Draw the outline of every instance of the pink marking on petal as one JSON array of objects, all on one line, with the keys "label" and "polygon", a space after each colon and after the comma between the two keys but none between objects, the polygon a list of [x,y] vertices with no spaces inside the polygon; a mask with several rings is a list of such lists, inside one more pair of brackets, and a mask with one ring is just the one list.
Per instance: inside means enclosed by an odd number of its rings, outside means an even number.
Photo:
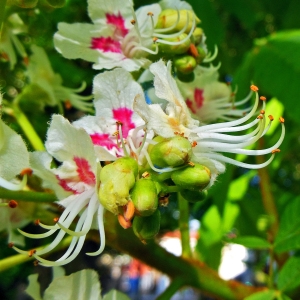
[{"label": "pink marking on petal", "polygon": [[57,174],[56,177],[58,181],[58,184],[66,191],[74,193],[72,194],[77,194],[78,192],[70,187],[68,184],[68,180],[64,179],[61,179]]},{"label": "pink marking on petal", "polygon": [[125,20],[119,12],[118,15],[112,14],[107,13],[106,16],[106,23],[109,24],[114,25],[116,28],[115,35],[124,37],[128,32],[128,30],[129,29],[125,28]]},{"label": "pink marking on petal", "polygon": [[194,92],[194,97],[197,108],[201,108],[203,104],[204,99],[203,92],[205,92],[201,89],[197,89],[197,87]]},{"label": "pink marking on petal", "polygon": [[122,124],[122,134],[125,139],[128,135],[129,130],[130,130],[136,127],[134,123],[132,121],[132,116],[133,112],[131,109],[124,107],[123,108],[113,109],[113,117],[116,121],[120,121]]},{"label": "pink marking on petal", "polygon": [[102,134],[97,133],[90,135],[90,136],[94,145],[98,145],[107,148],[109,150],[113,149],[114,148],[118,148],[117,144],[116,144],[109,138],[109,134]]},{"label": "pink marking on petal", "polygon": [[186,103],[188,108],[190,109],[192,113],[196,114],[196,109],[194,108],[194,104],[190,99],[186,99]]},{"label": "pink marking on petal", "polygon": [[104,52],[122,53],[121,46],[120,42],[115,40],[110,37],[100,37],[96,38],[92,38],[91,44],[91,48],[94,49],[101,50]]},{"label": "pink marking on petal", "polygon": [[73,157],[75,164],[76,162],[77,169],[78,170],[76,170],[81,181],[87,184],[91,185],[95,185],[96,182],[95,175],[91,170],[91,168],[88,161],[86,159],[77,157]]}]

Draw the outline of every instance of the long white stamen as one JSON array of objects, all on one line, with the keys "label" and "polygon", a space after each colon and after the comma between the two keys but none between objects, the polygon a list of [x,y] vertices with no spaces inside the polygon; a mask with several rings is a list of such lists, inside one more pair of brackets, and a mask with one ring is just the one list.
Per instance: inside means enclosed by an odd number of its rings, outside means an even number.
[{"label": "long white stamen", "polygon": [[205,63],[213,61],[217,56],[218,54],[218,48],[215,44],[214,53],[212,56],[210,53],[204,58],[203,62]]},{"label": "long white stamen", "polygon": [[98,211],[98,215],[97,220],[98,218],[98,224],[100,239],[100,246],[99,250],[95,252],[91,252],[87,253],[86,254],[90,256],[95,256],[100,255],[103,251],[105,247],[105,238],[104,223],[103,219],[104,211],[104,207],[101,205],[99,205]]},{"label": "long white stamen", "polygon": [[180,14],[178,9],[176,10],[177,12],[177,18],[175,23],[169,27],[165,28],[163,28],[155,29],[155,33],[166,32],[173,30],[178,24],[180,20]]},{"label": "long white stamen", "polygon": [[0,177],[0,186],[6,189],[15,191],[22,190],[25,186],[27,182],[27,176],[26,173],[23,177],[21,182],[17,184],[15,184],[4,179],[5,178]]}]

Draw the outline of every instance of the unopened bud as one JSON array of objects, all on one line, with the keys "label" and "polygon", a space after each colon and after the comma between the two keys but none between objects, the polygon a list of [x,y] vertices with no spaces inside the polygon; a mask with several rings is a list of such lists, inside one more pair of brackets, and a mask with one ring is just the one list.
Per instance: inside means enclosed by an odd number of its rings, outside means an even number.
[{"label": "unopened bud", "polygon": [[138,173],[138,167],[137,163],[133,158],[129,157],[123,157],[118,159],[114,162],[103,167],[100,174],[100,179],[101,183],[99,191],[99,196],[100,202],[106,209],[115,214],[118,214],[119,210],[119,206],[125,206],[129,200],[129,193],[130,189],[134,186],[136,177]]},{"label": "unopened bud", "polygon": [[198,191],[186,190],[187,189],[180,191],[181,196],[188,201],[192,203],[194,203],[202,201],[206,199],[207,195],[207,191]]},{"label": "unopened bud", "polygon": [[152,215],[147,217],[143,217],[135,216],[132,226],[135,234],[139,239],[143,241],[149,239],[151,239],[155,237],[159,231],[160,227],[160,218],[161,220],[160,211],[156,210]]},{"label": "unopened bud", "polygon": [[198,27],[196,27],[192,35],[192,39],[194,44],[197,45],[201,43],[203,36],[203,29]]},{"label": "unopened bud", "polygon": [[175,45],[170,45],[166,44],[163,42],[159,43],[159,48],[161,52],[171,54],[183,54],[187,52],[190,46],[191,42],[190,38],[186,39],[187,35],[185,32],[177,37],[173,38],[165,38],[162,40],[167,41],[174,42],[177,44]]},{"label": "unopened bud", "polygon": [[204,189],[210,182],[211,177],[211,173],[209,169],[206,167],[197,163],[196,163],[194,167],[189,167],[189,166],[183,169],[177,170],[172,172],[171,177],[171,178],[176,185],[185,189],[198,191]]},{"label": "unopened bud", "polygon": [[154,181],[153,181],[149,179],[141,179],[136,182],[132,190],[131,191],[131,198],[135,208],[136,213],[141,216],[149,216],[155,212],[157,208],[158,204],[158,194],[157,187]]},{"label": "unopened bud", "polygon": [[153,146],[149,154],[153,164],[161,168],[169,166],[175,167],[180,166],[186,163],[190,160],[192,153],[192,147],[189,141],[183,137],[179,136],[174,136],[176,137],[169,138]]},{"label": "unopened bud", "polygon": [[195,21],[196,25],[200,23],[200,19],[196,16],[192,10],[184,10],[166,9],[162,11],[158,17],[158,20],[156,26],[157,29],[166,28],[170,28],[174,26],[175,23],[177,25],[171,30],[168,32],[177,32],[186,27],[185,33],[189,33],[191,30],[193,25],[193,21],[195,18]]},{"label": "unopened bud", "polygon": [[185,74],[189,74],[193,72],[197,65],[197,61],[196,60],[193,56],[189,55],[184,55],[184,56],[174,59],[174,65],[176,68],[178,72]]}]

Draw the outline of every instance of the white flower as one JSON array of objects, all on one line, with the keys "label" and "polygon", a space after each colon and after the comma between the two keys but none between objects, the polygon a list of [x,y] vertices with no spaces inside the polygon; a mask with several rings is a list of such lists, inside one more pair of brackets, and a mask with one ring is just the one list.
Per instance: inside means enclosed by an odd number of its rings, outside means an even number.
[{"label": "white flower", "polygon": [[[135,12],[133,8],[133,2],[129,0],[100,1],[88,0],[88,13],[94,24],[87,24],[77,23],[73,24],[59,23],[58,27],[59,31],[54,36],[54,41],[56,49],[64,56],[70,59],[81,58],[94,63],[93,67],[96,69],[111,69],[115,67],[121,67],[129,71],[133,71],[138,70],[142,67],[146,68],[150,63],[146,56],[158,53],[158,44],[175,45],[179,45],[189,40],[195,28],[198,19],[195,16],[190,5],[183,1],[178,0],[174,1],[162,1],[158,4],[154,4],[141,7]],[[185,15],[185,23],[182,29],[174,33],[174,29],[180,21],[179,14],[176,22],[168,28],[155,29],[159,15],[162,9],[171,8],[177,10],[184,9],[192,13]],[[183,40],[177,41],[167,41],[168,38],[174,39],[180,36],[188,29],[188,34]]]},{"label": "white flower", "polygon": [[93,97],[91,96],[82,96],[75,94],[83,91],[86,86],[84,82],[81,87],[77,89],[68,88],[62,85],[62,79],[60,75],[55,73],[52,68],[49,60],[45,51],[41,48],[33,44],[31,48],[33,54],[30,56],[28,68],[27,72],[31,83],[34,87],[35,91],[37,87],[43,90],[47,95],[47,97],[44,97],[45,104],[50,106],[54,106],[58,105],[62,114],[63,110],[61,106],[61,102],[65,104],[66,107],[73,106],[80,110],[89,112],[93,112],[93,104],[90,102],[85,102]]},{"label": "white flower", "polygon": [[[211,172],[211,182],[208,187],[212,185],[218,174],[225,171],[225,163],[230,163],[242,167],[253,169],[261,168],[267,165],[273,160],[274,154],[283,141],[285,133],[284,120],[280,118],[282,126],[282,132],[280,137],[276,144],[270,148],[259,150],[249,150],[244,148],[253,144],[265,134],[269,127],[273,118],[269,115],[270,121],[266,127],[265,106],[265,100],[259,115],[257,116],[256,112],[259,104],[259,97],[255,85],[251,88],[256,94],[255,103],[250,112],[242,118],[232,121],[208,125],[199,126],[197,121],[192,118],[188,108],[180,93],[175,81],[171,75],[171,64],[169,61],[166,67],[162,60],[150,66],[150,70],[154,75],[154,82],[156,97],[168,101],[164,110],[160,104],[155,104],[147,105],[143,98],[136,98],[134,108],[141,116],[145,121],[148,130],[153,130],[155,134],[167,138],[177,135],[181,135],[189,139],[193,147],[193,159],[197,162],[209,168]],[[272,154],[270,158],[263,164],[248,164],[226,157],[220,153],[231,153],[251,155],[259,155]],[[232,135],[229,133],[238,133],[252,128],[252,133],[247,133],[243,135]],[[253,121],[249,122],[247,121],[254,117]]]},{"label": "white flower", "polygon": [[[46,148],[48,152],[34,152],[31,156],[31,165],[35,174],[43,180],[44,188],[49,188],[54,190],[59,200],[58,204],[63,205],[65,209],[55,225],[50,226],[39,223],[40,226],[47,230],[44,234],[30,234],[19,230],[24,236],[35,239],[39,239],[48,237],[58,232],[53,241],[43,249],[38,251],[32,250],[28,252],[13,246],[14,249],[20,253],[32,255],[44,266],[55,266],[64,265],[74,260],[82,248],[84,241],[89,230],[95,227],[99,230],[101,243],[99,250],[95,252],[86,254],[93,256],[98,255],[103,251],[105,244],[105,236],[103,222],[103,206],[99,203],[98,196],[98,185],[97,180],[101,167],[96,158],[92,142],[88,134],[82,129],[75,128],[65,119],[62,116],[54,115],[47,135]],[[55,261],[49,261],[40,256],[56,248],[67,233],[73,237],[70,246],[62,257]],[[56,168],[51,168],[52,157],[63,164]],[[74,231],[69,228],[77,216],[79,218]]]},{"label": "white flower", "polygon": [[201,123],[210,123],[214,121],[223,120],[223,121],[236,119],[235,118],[244,116],[249,110],[244,108],[240,109],[238,108],[248,102],[251,98],[251,93],[244,99],[239,101],[235,101],[235,94],[232,90],[230,85],[218,81],[219,76],[218,71],[219,67],[215,67],[211,66],[207,68],[198,65],[194,71],[195,77],[193,81],[188,83],[183,82],[177,79],[177,83],[180,90],[193,117],[201,121]]}]

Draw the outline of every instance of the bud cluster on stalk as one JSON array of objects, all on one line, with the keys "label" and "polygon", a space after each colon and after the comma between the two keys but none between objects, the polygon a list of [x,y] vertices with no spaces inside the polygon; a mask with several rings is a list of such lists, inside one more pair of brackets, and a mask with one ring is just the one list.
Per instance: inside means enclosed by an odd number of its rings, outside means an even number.
[{"label": "bud cluster on stalk", "polygon": [[158,44],[159,51],[170,59],[172,59],[179,77],[185,77],[193,72],[197,65],[202,63],[207,54],[205,43],[204,44],[205,38],[202,28],[196,27],[201,21],[192,10],[180,9],[182,10],[166,9],[160,13],[155,29],[158,31],[168,30],[169,37],[162,38]]},{"label": "bud cluster on stalk", "polygon": [[204,166],[192,161],[192,145],[187,139],[179,135],[171,138],[162,138],[160,135],[154,138],[155,144],[148,147],[149,160],[147,164],[143,166],[139,166],[136,160],[131,157],[122,157],[111,163],[104,166],[101,171],[100,178],[99,199],[101,204],[109,211],[118,216],[118,221],[123,228],[133,227],[133,231],[143,242],[156,236],[160,228],[160,214],[159,205],[166,205],[166,200],[171,192],[180,192],[183,198],[190,202],[194,202],[203,200],[206,194],[203,190],[207,187],[210,182],[211,178],[210,170]]}]

